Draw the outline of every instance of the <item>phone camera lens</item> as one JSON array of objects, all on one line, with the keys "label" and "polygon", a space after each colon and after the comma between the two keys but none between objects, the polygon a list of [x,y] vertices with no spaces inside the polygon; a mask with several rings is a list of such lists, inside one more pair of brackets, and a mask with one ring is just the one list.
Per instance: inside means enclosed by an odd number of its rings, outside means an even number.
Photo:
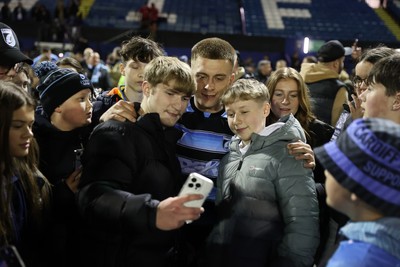
[{"label": "phone camera lens", "polygon": [[191,181],[195,183],[197,180],[196,178],[192,178]]},{"label": "phone camera lens", "polygon": [[188,186],[189,187],[191,188],[195,185],[193,183],[189,183]]},{"label": "phone camera lens", "polygon": [[201,186],[201,184],[200,183],[196,183],[196,188],[200,188]]}]

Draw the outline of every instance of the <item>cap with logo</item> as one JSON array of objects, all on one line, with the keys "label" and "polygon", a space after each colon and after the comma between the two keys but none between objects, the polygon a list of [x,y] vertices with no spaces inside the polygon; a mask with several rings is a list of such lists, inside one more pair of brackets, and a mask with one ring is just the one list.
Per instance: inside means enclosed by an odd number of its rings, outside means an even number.
[{"label": "cap with logo", "polygon": [[0,43],[0,66],[12,66],[20,62],[25,62],[31,65],[33,62],[32,60],[20,51],[19,43],[17,37],[14,32],[9,26],[5,24],[0,22],[0,30],[1,34]]},{"label": "cap with logo", "polygon": [[316,148],[314,151],[324,168],[329,171],[337,182],[368,204],[387,216],[393,216],[400,217],[400,125],[389,120],[374,118],[355,120],[339,137],[335,142],[330,142],[321,147]]},{"label": "cap with logo", "polygon": [[352,48],[348,47],[343,47],[342,43],[337,40],[331,40],[322,45],[318,51],[317,55],[318,59],[318,61],[323,62],[331,62],[344,56],[351,55],[352,51]]}]

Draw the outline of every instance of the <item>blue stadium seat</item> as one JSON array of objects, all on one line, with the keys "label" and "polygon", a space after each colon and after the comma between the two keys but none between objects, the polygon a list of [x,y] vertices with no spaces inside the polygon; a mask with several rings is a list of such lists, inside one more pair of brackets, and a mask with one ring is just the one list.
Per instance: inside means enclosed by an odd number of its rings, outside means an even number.
[{"label": "blue stadium seat", "polygon": [[[243,1],[246,20],[246,29],[249,35],[261,36],[294,37],[311,36],[315,39],[331,39],[350,40],[356,38],[372,41],[396,42],[395,38],[372,9],[362,1],[337,0],[333,1],[319,0],[279,0],[275,7],[273,1],[265,0]],[[169,23],[163,22],[159,24],[159,30],[194,32],[240,34],[242,29],[239,9],[239,5],[231,0],[164,0],[164,5],[160,12],[175,17]],[[87,25],[98,26],[108,25],[129,28],[138,27],[139,23],[134,21],[126,21],[126,17],[130,10],[137,11],[147,0],[117,0],[113,1],[107,0],[96,0],[86,21]],[[264,14],[264,5],[277,10],[268,15]],[[398,7],[389,0],[391,9],[396,9],[400,18],[400,2]],[[46,0],[49,4],[54,5],[55,0]],[[284,28],[279,29],[280,25]]]}]

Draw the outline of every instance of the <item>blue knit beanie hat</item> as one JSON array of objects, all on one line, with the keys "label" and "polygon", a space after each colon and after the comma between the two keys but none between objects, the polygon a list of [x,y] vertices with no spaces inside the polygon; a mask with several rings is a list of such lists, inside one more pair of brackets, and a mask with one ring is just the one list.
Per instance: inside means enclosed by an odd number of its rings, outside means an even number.
[{"label": "blue knit beanie hat", "polygon": [[53,63],[44,62],[34,71],[40,79],[39,85],[37,87],[41,104],[44,110],[48,116],[51,116],[55,109],[63,103],[69,98],[80,91],[85,89],[89,89],[93,92],[93,86],[90,80],[84,75],[76,72],[70,69],[65,69],[59,68]]},{"label": "blue knit beanie hat", "polygon": [[314,151],[324,168],[328,170],[333,176],[337,182],[368,204],[387,216],[393,216],[400,217],[400,125],[388,120],[373,118],[368,119],[359,119],[354,121],[339,137],[335,142],[330,142],[321,147],[316,148]]}]

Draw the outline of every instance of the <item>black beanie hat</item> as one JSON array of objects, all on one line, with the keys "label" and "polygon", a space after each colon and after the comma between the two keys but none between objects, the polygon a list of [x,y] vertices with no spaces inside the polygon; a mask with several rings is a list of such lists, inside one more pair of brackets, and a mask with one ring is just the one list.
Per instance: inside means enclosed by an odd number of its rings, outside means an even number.
[{"label": "black beanie hat", "polygon": [[76,72],[70,69],[65,69],[58,68],[54,69],[50,69],[48,73],[44,76],[40,77],[40,82],[36,89],[37,89],[39,93],[39,97],[44,110],[48,116],[51,116],[55,109],[63,103],[69,98],[80,91],[85,89],[89,89],[93,92],[93,86],[90,80],[84,75]]}]

